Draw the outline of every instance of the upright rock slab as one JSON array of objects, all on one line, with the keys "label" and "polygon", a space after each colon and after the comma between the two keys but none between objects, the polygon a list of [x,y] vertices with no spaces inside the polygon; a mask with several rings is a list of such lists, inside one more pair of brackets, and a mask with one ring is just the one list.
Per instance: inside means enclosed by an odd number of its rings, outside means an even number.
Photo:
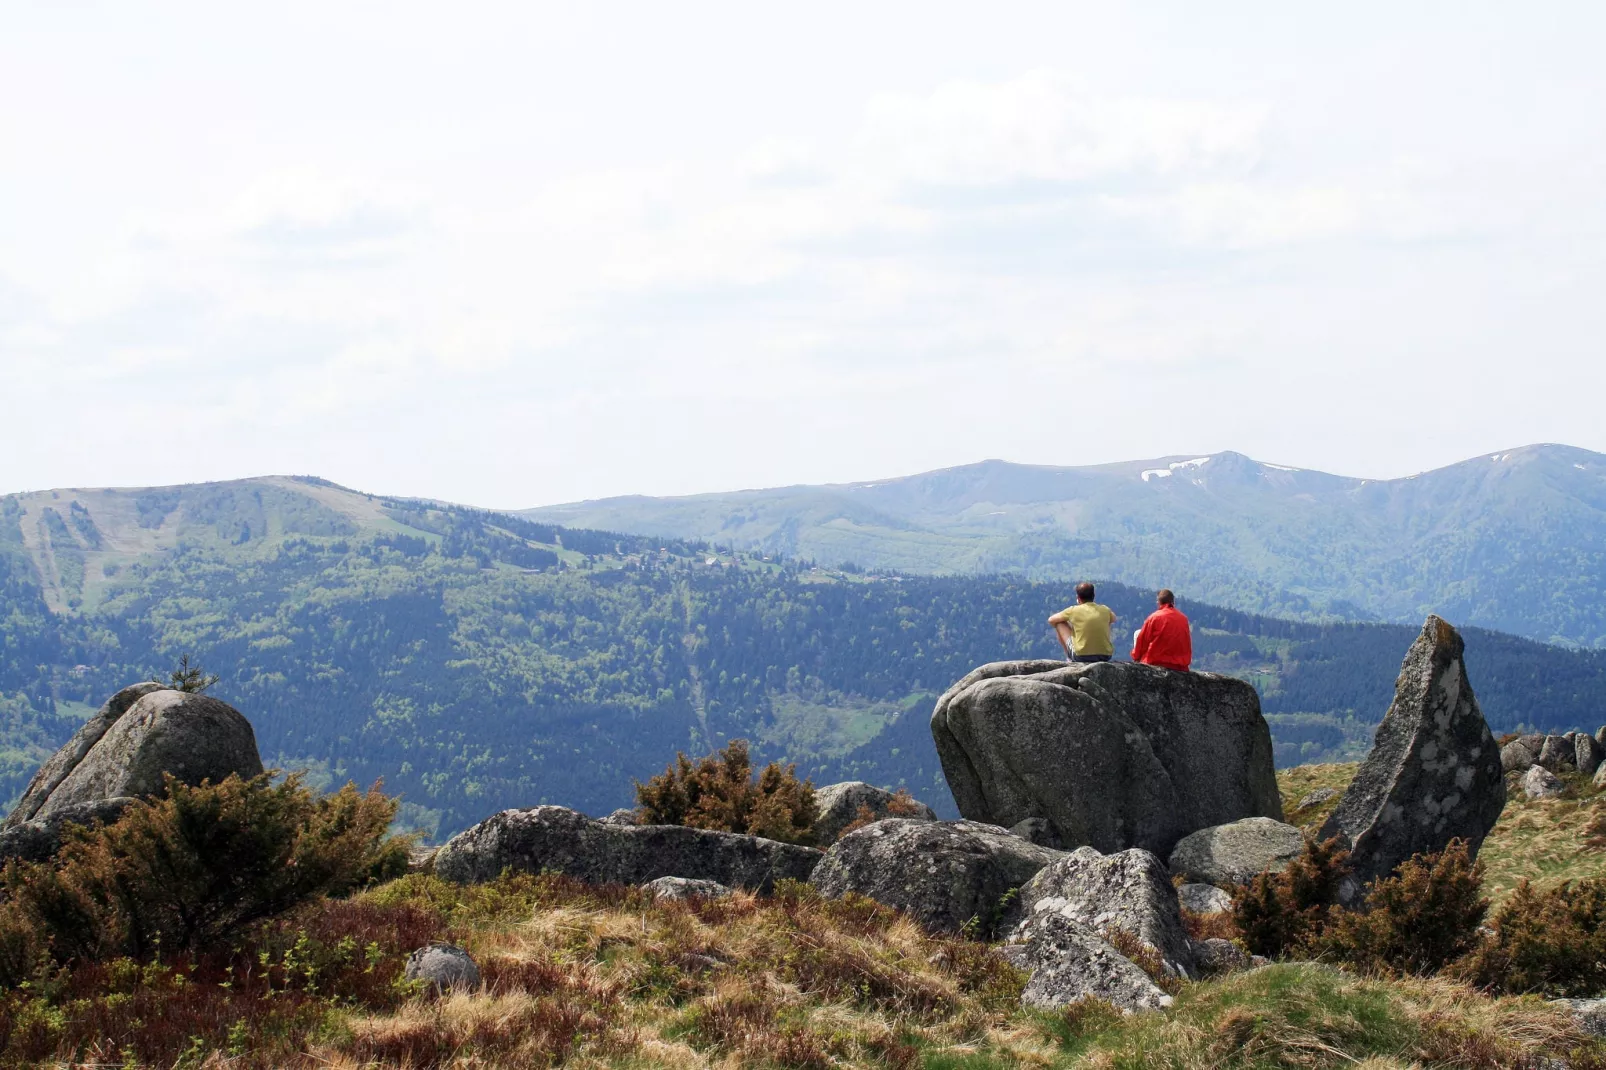
[{"label": "upright rock slab", "polygon": [[1319,836],[1338,836],[1350,847],[1353,876],[1339,891],[1342,903],[1358,902],[1365,883],[1386,876],[1416,853],[1442,850],[1452,838],[1464,838],[1475,853],[1501,813],[1506,799],[1501,757],[1468,680],[1463,658],[1464,642],[1453,627],[1437,616],[1430,616],[1406,656],[1396,683],[1396,695],[1376,734],[1374,746]]},{"label": "upright rock slab", "polygon": [[974,821],[1009,827],[1035,817],[1051,824],[1052,838],[1067,846],[1088,845],[1107,853],[1138,846],[1164,857],[1188,832],[1257,815],[1282,820],[1270,734],[1253,687],[1242,681],[1210,673],[1185,673],[1130,663],[1065,664],[1059,661],[1016,661],[982,665],[955,684],[938,700],[931,723],[939,758],[961,814]]},{"label": "upright rock slab", "polygon": [[434,873],[457,883],[478,883],[493,880],[505,869],[527,873],[556,872],[595,884],[613,883],[639,885],[664,877],[680,877],[767,892],[781,879],[807,880],[822,855],[815,849],[747,835],[677,826],[606,824],[564,807],[549,805],[520,810],[506,810],[452,837],[435,855]]}]

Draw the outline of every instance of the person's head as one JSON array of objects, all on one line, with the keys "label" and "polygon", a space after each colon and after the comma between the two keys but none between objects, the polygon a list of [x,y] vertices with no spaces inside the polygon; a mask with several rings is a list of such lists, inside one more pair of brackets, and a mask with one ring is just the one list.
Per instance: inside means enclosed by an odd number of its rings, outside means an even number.
[{"label": "person's head", "polygon": [[1090,582],[1081,582],[1074,588],[1078,603],[1088,603],[1094,601],[1096,593],[1095,585]]},{"label": "person's head", "polygon": [[1175,602],[1175,597],[1173,593],[1170,589],[1162,589],[1157,592],[1157,605],[1164,606],[1173,606]]}]

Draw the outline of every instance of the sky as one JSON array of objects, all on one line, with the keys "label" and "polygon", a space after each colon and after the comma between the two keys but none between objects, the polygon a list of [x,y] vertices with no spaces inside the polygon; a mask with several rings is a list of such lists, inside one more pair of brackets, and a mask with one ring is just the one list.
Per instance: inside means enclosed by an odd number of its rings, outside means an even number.
[{"label": "sky", "polygon": [[1606,452],[1606,196],[1606,7],[1597,4],[977,3],[294,3],[245,5],[20,0],[0,8],[0,492],[70,486],[145,486],[279,473],[314,474],[364,490],[510,508],[629,493],[669,494],[888,477],[992,458],[1067,466],[1231,449],[1271,462],[1375,478],[1402,476],[1505,447],[1550,440]]}]

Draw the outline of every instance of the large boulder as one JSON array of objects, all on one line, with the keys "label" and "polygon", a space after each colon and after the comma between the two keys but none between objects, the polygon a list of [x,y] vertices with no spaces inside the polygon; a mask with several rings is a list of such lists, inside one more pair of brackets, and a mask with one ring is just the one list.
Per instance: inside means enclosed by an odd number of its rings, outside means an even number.
[{"label": "large boulder", "polygon": [[122,689],[112,696],[97,713],[84,722],[69,740],[46,760],[30,781],[21,798],[6,819],[3,828],[10,829],[32,820],[54,791],[73,771],[95,745],[135,702],[146,695],[164,688],[157,682],[142,682]]},{"label": "large boulder", "polygon": [[1539,755],[1522,739],[1515,739],[1501,747],[1501,763],[1503,772],[1523,771],[1534,765]]},{"label": "large boulder", "polygon": [[1190,880],[1225,886],[1248,884],[1254,876],[1267,869],[1281,870],[1303,850],[1304,836],[1300,828],[1264,817],[1253,817],[1191,833],[1179,842],[1169,857],[1169,870]]},{"label": "large boulder", "polygon": [[1054,661],[1018,661],[982,665],[952,686],[938,701],[930,724],[943,769],[961,814],[972,820],[1009,827],[1031,818],[1047,819],[1058,842],[1069,846],[1088,845],[1106,853],[1138,846],[1164,856],[1189,832],[1255,815],[1282,819],[1269,731],[1253,687],[1233,678],[1207,673],[1179,672],[1131,663],[1066,664]]},{"label": "large boulder", "polygon": [[1527,770],[1520,782],[1525,796],[1530,799],[1550,798],[1560,796],[1565,790],[1565,783],[1543,766],[1535,765]]},{"label": "large boulder", "polygon": [[[867,813],[873,822],[893,816],[935,821],[936,816],[929,806],[912,799],[900,800],[895,792],[859,781],[851,781],[828,785],[814,790],[818,815],[812,827],[816,843],[824,845],[834,843],[846,827]],[[908,809],[908,813],[894,813],[893,809]]]},{"label": "large boulder", "polygon": [[1575,769],[1576,748],[1572,738],[1565,735],[1550,735],[1545,738],[1536,760],[1537,764],[1555,774]]},{"label": "large boulder", "polygon": [[1005,896],[1026,884],[1039,870],[1063,857],[1063,853],[1028,842],[999,827],[969,821],[933,822],[910,819],[886,819],[847,834],[828,850],[810,880],[825,896],[837,897],[854,892],[908,913],[931,930],[956,932],[973,922],[990,933],[1002,920],[1010,904]]},{"label": "large boulder", "polygon": [[606,824],[564,807],[549,805],[503,811],[452,837],[440,849],[434,860],[435,875],[461,884],[493,880],[506,869],[530,873],[555,872],[596,884],[614,883],[640,885],[662,877],[680,877],[767,892],[781,879],[806,880],[822,856],[818,850],[754,836],[678,826]]},{"label": "large boulder", "polygon": [[1431,615],[1404,659],[1393,701],[1375,735],[1373,747],[1340,802],[1319,833],[1321,838],[1337,836],[1349,847],[1353,876],[1340,887],[1340,900],[1349,905],[1359,901],[1365,883],[1388,875],[1416,853],[1442,850],[1453,838],[1465,839],[1474,854],[1500,815],[1506,799],[1501,757],[1466,675],[1463,640],[1450,624]]},{"label": "large boulder", "polygon": [[1191,943],[1183,924],[1178,897],[1164,863],[1147,850],[1131,849],[1106,856],[1084,846],[1043,868],[1022,887],[1019,894],[1020,919],[1008,935],[1009,942],[1031,942],[1035,932],[1051,916],[1065,919],[1102,938],[1117,930],[1124,931],[1154,952],[1170,973],[1179,976],[1195,976]]},{"label": "large boulder", "polygon": [[233,773],[248,778],[264,771],[251,725],[237,710],[216,698],[143,684],[121,690],[45,764],[8,820],[9,827],[47,818],[63,810],[115,798],[153,796],[164,792],[166,774],[188,785],[221,781]]},{"label": "large boulder", "polygon": [[1606,756],[1606,751],[1593,736],[1580,732],[1574,739],[1575,751],[1575,764],[1578,771],[1587,776],[1593,776]]},{"label": "large boulder", "polygon": [[1028,943],[1020,964],[1031,972],[1020,1001],[1028,1007],[1059,1008],[1088,997],[1101,999],[1126,1012],[1164,1009],[1172,1003],[1172,998],[1160,989],[1148,975],[1106,941],[1068,918],[1052,913],[1044,918]]}]

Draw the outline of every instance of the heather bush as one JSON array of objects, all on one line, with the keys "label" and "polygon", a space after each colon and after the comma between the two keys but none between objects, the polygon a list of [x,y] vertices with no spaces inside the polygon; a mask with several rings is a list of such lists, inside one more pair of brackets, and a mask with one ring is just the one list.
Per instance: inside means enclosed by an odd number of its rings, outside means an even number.
[{"label": "heather bush", "polygon": [[1606,991],[1606,879],[1567,882],[1547,891],[1537,891],[1525,880],[1493,916],[1490,933],[1471,954],[1451,968],[1452,975],[1492,992],[1516,994],[1539,992],[1556,997],[1597,997]]},{"label": "heather bush", "polygon": [[636,786],[642,821],[649,824],[674,824],[707,829],[753,834],[788,843],[808,843],[817,813],[812,782],[797,779],[794,766],[772,762],[754,777],[746,739],[732,740],[725,749],[698,761],[695,765],[682,754],[660,775]]},{"label": "heather bush", "polygon": [[1320,842],[1308,836],[1301,854],[1280,872],[1262,872],[1234,895],[1233,921],[1245,946],[1254,954],[1277,958],[1299,950],[1324,928],[1335,903],[1340,882],[1348,875],[1348,852],[1340,847],[1337,837]]},{"label": "heather bush", "polygon": [[1369,884],[1363,911],[1333,910],[1324,931],[1306,939],[1310,949],[1323,958],[1341,960],[1364,971],[1383,974],[1431,975],[1476,948],[1489,901],[1481,895],[1483,870],[1474,860],[1466,841],[1457,838],[1438,854],[1418,855],[1399,866],[1395,875]]},{"label": "heather bush", "polygon": [[245,781],[233,775],[221,783],[190,787],[169,777],[166,797],[134,804],[115,825],[74,829],[54,863],[10,863],[0,876],[6,898],[0,905],[0,981],[15,983],[29,975],[45,947],[58,962],[201,949],[225,942],[243,926],[320,895],[340,895],[405,870],[407,841],[386,838],[397,804],[376,787],[361,793],[351,784],[331,795],[316,796],[294,775],[277,784],[265,774]]}]

